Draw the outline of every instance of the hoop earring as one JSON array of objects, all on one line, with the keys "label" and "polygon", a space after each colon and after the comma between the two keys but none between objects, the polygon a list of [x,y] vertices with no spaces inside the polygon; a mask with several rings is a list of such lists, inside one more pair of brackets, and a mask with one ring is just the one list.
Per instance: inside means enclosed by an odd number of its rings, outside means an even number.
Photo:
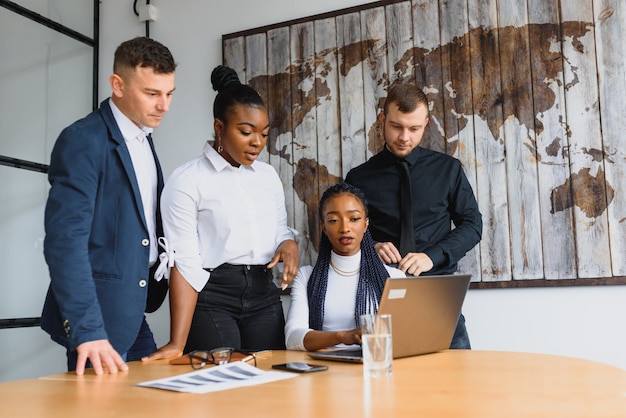
[{"label": "hoop earring", "polygon": [[221,154],[223,150],[223,147],[221,145],[221,137],[218,137],[218,141],[220,142],[220,145],[218,145],[217,150],[218,153]]}]

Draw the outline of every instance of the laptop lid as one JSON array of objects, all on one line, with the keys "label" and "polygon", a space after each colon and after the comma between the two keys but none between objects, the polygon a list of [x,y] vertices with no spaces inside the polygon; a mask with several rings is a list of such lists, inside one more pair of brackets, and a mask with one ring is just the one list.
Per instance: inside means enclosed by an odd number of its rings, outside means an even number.
[{"label": "laptop lid", "polygon": [[470,281],[472,275],[444,275],[440,276],[421,276],[405,278],[399,278],[387,280],[383,292],[378,313],[392,314],[392,327],[393,357],[398,358],[434,352],[449,348],[456,326]]},{"label": "laptop lid", "polygon": [[[465,296],[470,284],[471,275],[465,274],[456,275],[423,276],[400,278],[391,278],[386,281],[381,300],[378,313],[392,314],[392,325],[393,357],[398,358],[429,353],[449,348],[461,310]],[[310,357],[318,359],[357,362],[362,360],[358,350],[348,349],[344,350],[319,351],[307,353]]]}]

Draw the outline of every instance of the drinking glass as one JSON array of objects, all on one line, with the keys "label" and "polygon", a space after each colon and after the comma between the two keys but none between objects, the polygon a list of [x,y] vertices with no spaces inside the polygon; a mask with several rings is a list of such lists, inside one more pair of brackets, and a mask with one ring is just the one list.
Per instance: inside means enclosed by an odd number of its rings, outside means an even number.
[{"label": "drinking glass", "polygon": [[384,376],[392,374],[392,361],[393,357],[392,348],[392,332],[391,315],[387,314],[367,314],[360,317],[361,323],[362,337],[363,364],[364,376],[369,377],[373,377]]}]

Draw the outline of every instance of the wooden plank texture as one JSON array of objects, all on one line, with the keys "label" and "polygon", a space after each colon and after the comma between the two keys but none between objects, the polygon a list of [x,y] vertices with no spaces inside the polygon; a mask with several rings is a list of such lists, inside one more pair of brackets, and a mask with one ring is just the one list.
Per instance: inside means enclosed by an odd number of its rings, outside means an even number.
[{"label": "wooden plank texture", "polygon": [[363,73],[364,61],[363,52],[367,50],[367,46],[373,41],[362,38],[360,13],[356,12],[337,17],[338,78],[339,94],[339,108],[341,147],[340,151],[341,159],[341,177],[343,178],[351,168],[363,163],[367,158],[367,143],[364,102],[364,84]]},{"label": "wooden plank texture", "polygon": [[314,166],[316,170],[317,183],[309,183],[311,195],[306,203],[309,208],[308,213],[308,220],[313,244],[318,245],[321,233],[320,222],[318,211],[320,198],[323,192],[330,186],[341,182],[341,140],[339,126],[339,91],[336,28],[335,18],[329,18],[314,21],[315,53],[313,68],[315,83],[315,96],[317,100],[314,110],[316,114],[316,135],[311,134],[311,142],[315,141],[317,156],[315,165],[311,164],[311,170]]},{"label": "wooden plank texture", "polygon": [[[247,82],[258,92],[266,103],[268,99],[267,62],[267,42],[265,33],[251,35],[246,37],[245,41],[246,45],[246,66],[247,70],[246,74],[248,78]],[[266,148],[258,157],[258,161],[269,162],[269,154]]]},{"label": "wooden plank texture", "polygon": [[442,61],[442,53],[440,31],[440,16],[438,3],[428,0],[414,0],[412,4],[413,28],[413,50],[410,54],[415,64],[415,85],[420,86],[429,99],[430,120],[424,135],[423,147],[440,152],[446,152],[447,140],[445,136],[443,119],[444,109],[443,93],[444,89]]},{"label": "wooden plank texture", "polygon": [[247,83],[245,63],[246,54],[245,49],[245,39],[244,35],[239,37],[224,40],[223,55],[223,65],[234,69],[237,73],[241,82],[243,83]]},{"label": "wooden plank texture", "polygon": [[[444,80],[448,80],[443,95],[449,99],[444,102],[446,116],[446,132],[447,140],[446,153],[459,159],[463,165],[464,171],[475,193],[476,191],[476,156],[472,95],[472,87],[471,72],[466,70],[471,67],[469,33],[465,31],[460,35],[456,35],[451,31],[442,36],[442,43],[448,46],[442,50],[442,57],[449,62],[448,71],[443,71]],[[468,6],[466,0],[453,0],[441,4],[440,11],[441,27],[461,28],[469,28],[468,15]],[[476,245],[460,261],[458,266],[459,270],[471,274],[476,278],[480,277],[480,246]],[[456,133],[451,136],[450,131]]]},{"label": "wooden plank texture", "polygon": [[503,109],[504,113],[504,138],[506,154],[507,178],[507,190],[509,201],[510,234],[512,253],[512,268],[513,280],[543,278],[543,264],[541,250],[542,244],[541,239],[539,205],[537,191],[537,178],[536,149],[533,129],[534,121],[532,102],[530,53],[529,49],[527,9],[526,1],[499,2],[499,30]]},{"label": "wooden plank texture", "polygon": [[526,287],[539,285],[606,284],[626,283],[626,118],[622,116],[626,91],[626,3],[612,0],[514,0],[405,0],[371,4],[223,37],[224,63],[237,71],[242,81],[250,83],[267,99],[271,127],[265,159],[276,168],[285,188],[289,224],[298,230],[302,265],[315,262],[319,233],[317,207],[321,191],[382,149],[384,143],[379,117],[390,83],[416,83],[429,96],[430,122],[422,146],[460,158],[478,200],[484,223],[482,242],[460,261],[459,269],[471,273],[485,287]]},{"label": "wooden plank texture", "polygon": [[483,220],[483,233],[480,245],[481,263],[481,273],[477,276],[484,281],[510,281],[512,277],[511,262],[511,252],[508,203],[506,183],[506,171],[504,141],[502,136],[503,114],[501,101],[502,91],[500,73],[499,39],[497,27],[497,0],[471,0],[468,4],[468,16],[470,32],[469,38],[471,63],[470,68],[472,78],[473,122],[476,148],[476,195]]},{"label": "wooden plank texture", "polygon": [[583,36],[565,38],[563,44],[564,55],[568,58],[564,73],[566,109],[568,130],[571,131],[569,152],[571,161],[571,170],[570,181],[564,185],[563,190],[571,189],[573,193],[569,206],[573,204],[575,218],[574,229],[577,248],[578,277],[585,278],[611,276],[611,266],[604,175],[604,159],[596,156],[603,151],[601,132],[599,98],[594,40],[594,34],[592,29],[593,15],[592,5],[586,0],[572,0],[560,3],[563,22],[575,22]]},{"label": "wooden plank texture", "polygon": [[566,182],[570,175],[569,168],[570,163],[568,151],[569,144],[566,130],[562,120],[566,120],[565,107],[565,95],[563,79],[563,60],[561,48],[561,31],[558,23],[558,0],[528,0],[529,18],[529,38],[532,78],[533,103],[535,118],[536,150],[538,166],[538,192],[541,215],[540,219],[544,268],[544,278],[549,279],[570,279],[576,277],[575,248],[575,239],[573,231],[573,211],[570,207],[557,210],[553,208],[552,192]]},{"label": "wooden plank texture", "polygon": [[314,43],[314,22],[306,22],[291,26],[290,44],[292,67],[291,87],[293,124],[293,151],[295,167],[293,182],[294,190],[297,196],[294,200],[294,227],[307,241],[300,241],[300,259],[301,265],[311,265],[315,263],[317,254],[314,247],[318,241],[319,226],[308,222],[316,217],[315,213],[317,209],[319,176],[317,163],[316,118],[315,105],[317,101],[315,94],[314,60],[315,56]]},{"label": "wooden plank texture", "polygon": [[368,140],[367,159],[382,149],[384,143],[381,124],[379,122],[379,114],[382,110],[382,105],[386,96],[386,83],[380,81],[387,79],[387,60],[386,56],[387,44],[385,18],[385,7],[377,7],[361,11],[361,23],[362,39],[369,41],[363,45],[364,49],[362,55],[366,60],[363,67],[364,101],[364,114],[366,133]]},{"label": "wooden plank texture", "polygon": [[[267,37],[268,49],[272,53],[268,53],[268,108],[270,115],[270,133],[266,147],[270,155],[270,162],[277,171],[285,191],[285,202],[287,213],[288,225],[295,227],[294,200],[298,198],[293,188],[294,165],[293,150],[292,102],[290,94],[284,94],[291,89],[291,75],[290,32],[288,26],[268,31]],[[307,246],[308,242],[300,234],[297,238],[300,248]]]},{"label": "wooden plank texture", "polygon": [[385,6],[386,14],[387,60],[388,64],[389,82],[391,85],[395,82],[402,83],[415,79],[413,65],[402,65],[405,53],[413,47],[413,26],[410,2],[401,2]]},{"label": "wooden plank texture", "polygon": [[[317,161],[319,165],[319,197],[328,186],[333,185],[341,181],[341,142],[339,124],[339,91],[336,28],[335,18],[330,18],[315,21],[315,79],[317,104],[315,108],[317,120]],[[315,210],[315,224],[319,226],[319,218]],[[319,198],[313,205],[318,207]]]},{"label": "wooden plank texture", "polygon": [[610,193],[614,197],[608,204],[608,218],[612,271],[613,276],[626,276],[626,136],[626,117],[624,117],[624,98],[626,98],[626,27],[626,6],[625,1],[594,0],[595,31],[601,110],[602,135],[603,143],[602,154],[604,161],[607,197]]}]

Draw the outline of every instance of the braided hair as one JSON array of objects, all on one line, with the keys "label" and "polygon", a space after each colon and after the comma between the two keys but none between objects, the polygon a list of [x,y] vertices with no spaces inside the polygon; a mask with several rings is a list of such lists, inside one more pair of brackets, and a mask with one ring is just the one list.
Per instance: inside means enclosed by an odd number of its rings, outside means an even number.
[{"label": "braided hair", "polygon": [[[374,242],[369,231],[366,230],[360,245],[361,251],[361,258],[354,316],[356,326],[360,321],[360,315],[367,313],[372,310],[377,311],[385,282],[389,275],[374,248]],[[307,289],[309,308],[309,326],[315,330],[322,330],[324,315],[324,306],[327,289],[332,246],[326,235],[323,231],[320,238],[319,255],[308,282]],[[357,188],[347,183],[342,183],[330,187],[324,192],[319,205],[319,217],[323,220],[323,211],[326,204],[329,199],[344,193],[351,194],[364,205],[366,218],[368,214],[367,201],[363,193]]]}]

